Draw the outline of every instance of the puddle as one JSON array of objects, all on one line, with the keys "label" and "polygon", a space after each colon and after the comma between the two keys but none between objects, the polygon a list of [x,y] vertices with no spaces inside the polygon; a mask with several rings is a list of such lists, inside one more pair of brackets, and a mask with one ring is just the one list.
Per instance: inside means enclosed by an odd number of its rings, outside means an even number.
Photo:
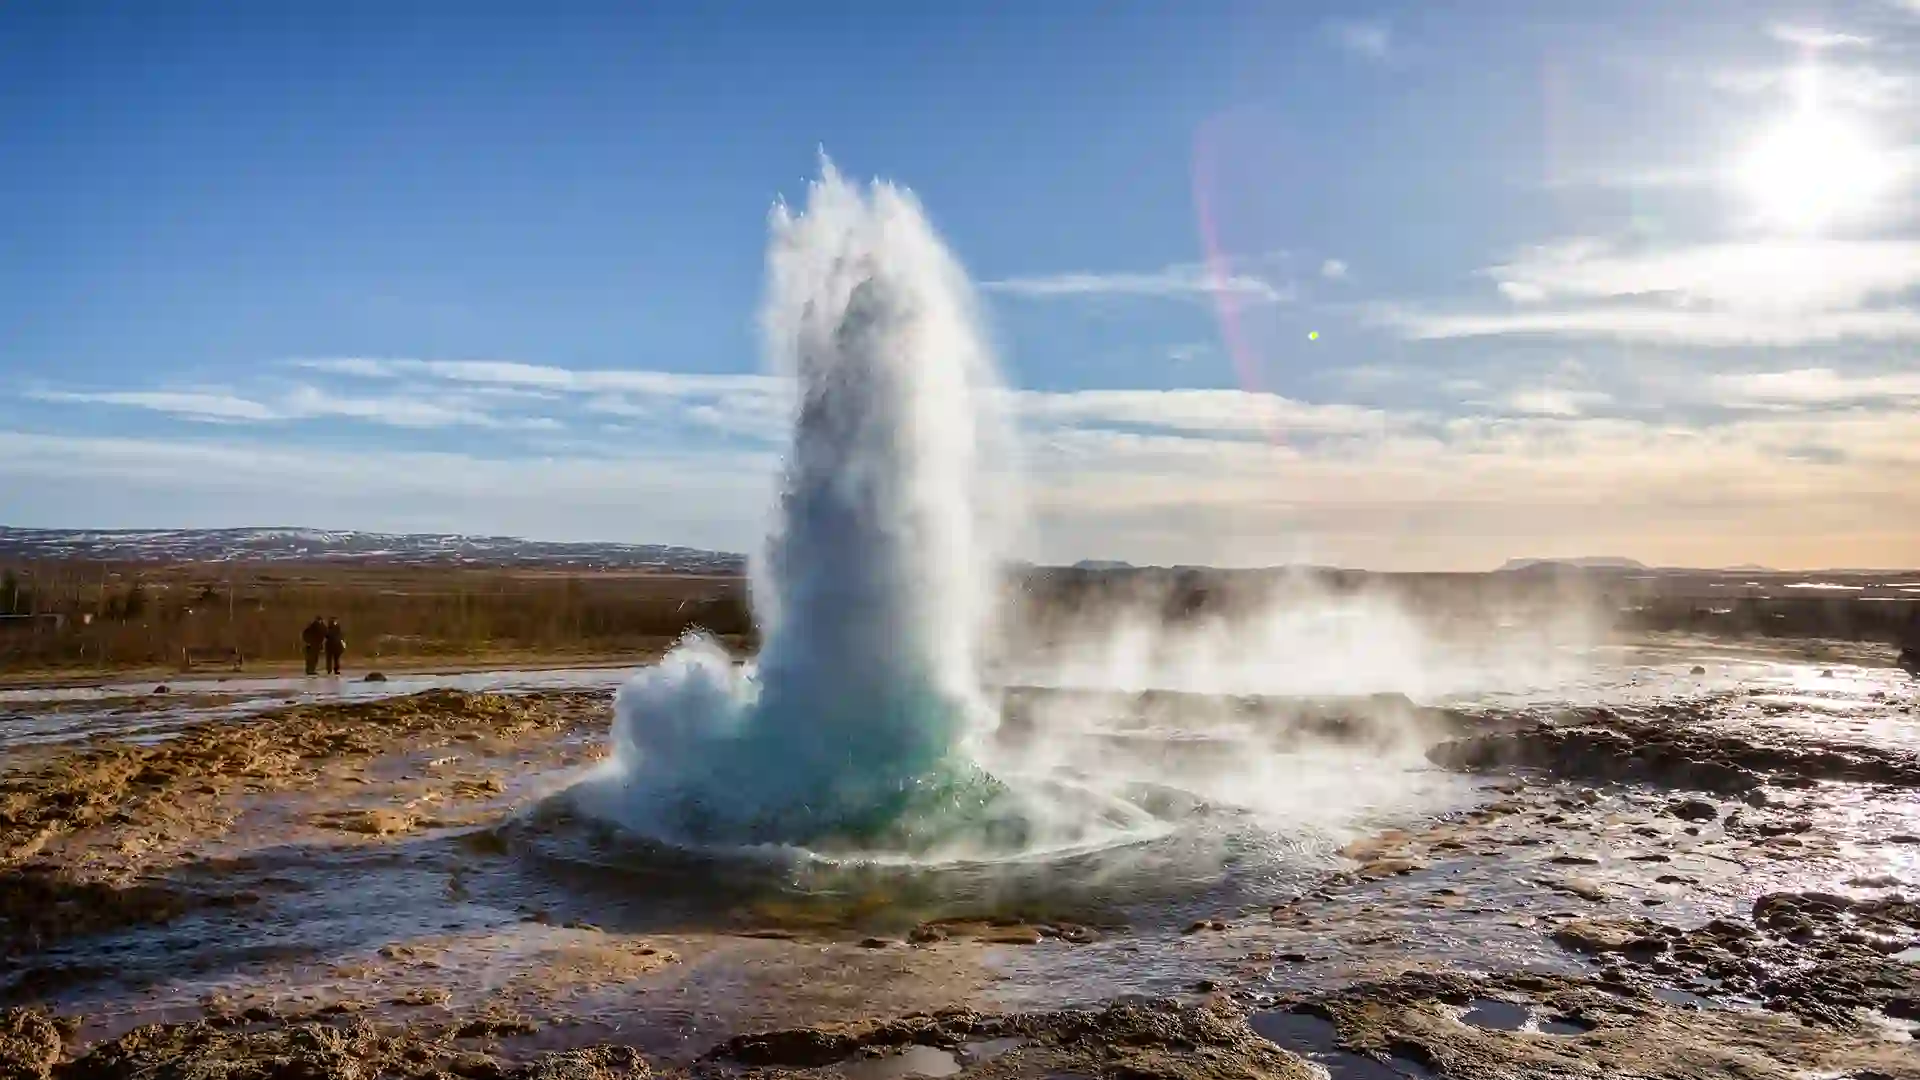
[{"label": "puddle", "polygon": [[1542,1016],[1536,1020],[1529,1006],[1496,999],[1475,999],[1461,1018],[1462,1022],[1481,1029],[1528,1033],[1556,1036],[1578,1036],[1594,1030],[1596,1025],[1579,1018],[1557,1015]]},{"label": "puddle", "polygon": [[1267,1010],[1248,1017],[1248,1025],[1256,1034],[1326,1070],[1330,1080],[1424,1080],[1438,1074],[1411,1059],[1395,1056],[1385,1062],[1336,1048],[1337,1030],[1330,1021],[1311,1014],[1280,1010]]},{"label": "puddle", "polygon": [[848,1080],[902,1080],[907,1077],[947,1077],[959,1072],[963,1066],[954,1053],[939,1048],[913,1045],[898,1053],[877,1057],[859,1059],[840,1065],[839,1073]]},{"label": "puddle", "polygon": [[1526,1028],[1531,1014],[1527,1007],[1513,1003],[1494,999],[1477,999],[1471,1003],[1471,1007],[1461,1018],[1464,1023],[1484,1029],[1507,1031],[1520,1031]]},{"label": "puddle", "polygon": [[1027,1044],[1028,1040],[1017,1037],[1000,1038],[967,1042],[960,1049],[960,1057],[969,1065],[990,1061]]},{"label": "puddle", "polygon": [[1705,1009],[1715,1007],[1712,1000],[1694,992],[1668,987],[1659,987],[1652,990],[1653,995],[1661,1001],[1684,1008]]}]

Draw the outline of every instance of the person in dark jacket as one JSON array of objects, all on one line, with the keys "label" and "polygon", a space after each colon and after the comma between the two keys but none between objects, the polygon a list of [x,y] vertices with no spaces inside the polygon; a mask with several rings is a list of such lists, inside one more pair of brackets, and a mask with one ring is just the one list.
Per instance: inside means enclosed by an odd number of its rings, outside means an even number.
[{"label": "person in dark jacket", "polygon": [[326,625],[318,615],[302,630],[302,638],[305,666],[305,674],[310,676],[316,674],[327,634]]},{"label": "person in dark jacket", "polygon": [[343,631],[336,618],[328,618],[324,630],[324,645],[326,657],[327,671],[329,675],[341,675],[341,661],[345,646]]}]

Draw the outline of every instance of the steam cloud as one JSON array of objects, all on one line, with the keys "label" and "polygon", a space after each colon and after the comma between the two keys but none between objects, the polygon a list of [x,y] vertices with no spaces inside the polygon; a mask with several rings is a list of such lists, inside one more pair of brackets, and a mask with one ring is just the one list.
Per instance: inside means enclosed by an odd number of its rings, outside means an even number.
[{"label": "steam cloud", "polygon": [[[1407,781],[1423,742],[1417,710],[1401,698],[1331,740],[1317,736],[1315,706],[1251,703],[1221,694],[1440,693],[1485,681],[1490,659],[1435,651],[1432,639],[1383,599],[1292,595],[1255,621],[1172,629],[1117,611],[1089,635],[1066,634],[1052,650],[1005,656],[1009,636],[988,637],[998,595],[996,542],[1013,471],[998,411],[1007,399],[979,332],[970,284],[909,194],[884,183],[856,188],[826,164],[798,215],[781,206],[772,215],[763,328],[771,367],[798,386],[785,472],[766,554],[754,564],[753,599],[764,641],[756,665],[739,665],[715,639],[693,636],[619,691],[609,763],[569,793],[573,806],[635,834],[706,851],[769,847],[865,860],[1017,859],[1107,849],[1213,819],[1187,836],[1225,836],[1250,818],[1264,837],[1327,835],[1370,813],[1404,807],[1434,785]],[[996,668],[995,681],[1053,690],[987,689],[981,670]],[[1142,689],[1188,692],[1140,698]]]}]

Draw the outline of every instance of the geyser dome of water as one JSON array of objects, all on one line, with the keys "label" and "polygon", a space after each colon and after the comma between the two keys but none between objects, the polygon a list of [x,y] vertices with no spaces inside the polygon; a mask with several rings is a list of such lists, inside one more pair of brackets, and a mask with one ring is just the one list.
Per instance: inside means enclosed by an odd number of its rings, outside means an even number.
[{"label": "geyser dome of water", "polygon": [[[707,847],[774,845],[831,850],[922,852],[957,841],[1023,848],[1041,841],[1025,801],[975,764],[968,747],[993,726],[995,712],[982,693],[977,648],[989,617],[995,560],[983,483],[991,451],[1004,444],[993,409],[1000,394],[966,277],[908,193],[881,182],[862,191],[825,164],[800,213],[778,206],[772,216],[763,329],[772,368],[795,381],[797,394],[780,498],[764,559],[756,565],[752,596],[764,643],[754,668],[737,667],[717,641],[694,637],[628,683],[617,696],[611,760],[573,793],[575,804],[595,816],[669,843]],[[1122,828],[1131,815],[1119,808],[1095,809],[1083,819]]]}]

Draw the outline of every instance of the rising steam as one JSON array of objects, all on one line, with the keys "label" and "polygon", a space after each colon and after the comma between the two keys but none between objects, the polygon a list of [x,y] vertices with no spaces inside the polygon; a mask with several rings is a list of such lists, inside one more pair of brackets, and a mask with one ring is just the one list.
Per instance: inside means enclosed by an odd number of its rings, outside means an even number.
[{"label": "rising steam", "polygon": [[[576,808],[651,839],[709,850],[768,846],[836,856],[925,860],[1062,856],[1175,832],[1245,847],[1238,830],[1251,822],[1262,837],[1324,832],[1417,798],[1423,715],[1407,699],[1360,704],[1366,715],[1331,718],[1321,704],[1244,700],[1223,695],[1447,691],[1441,652],[1390,604],[1298,596],[1282,598],[1263,621],[1193,625],[1177,632],[1114,612],[1092,636],[1066,636],[1049,653],[986,637],[999,588],[994,523],[1008,500],[998,409],[1006,399],[979,331],[968,281],[909,195],[885,183],[856,188],[826,165],[798,215],[781,206],[772,215],[764,330],[770,365],[798,386],[781,492],[766,552],[754,565],[753,602],[764,640],[756,666],[738,666],[716,640],[692,637],[619,691],[609,763],[570,794]],[[986,641],[996,640],[997,683],[1026,682],[1028,689],[983,687]]]}]

